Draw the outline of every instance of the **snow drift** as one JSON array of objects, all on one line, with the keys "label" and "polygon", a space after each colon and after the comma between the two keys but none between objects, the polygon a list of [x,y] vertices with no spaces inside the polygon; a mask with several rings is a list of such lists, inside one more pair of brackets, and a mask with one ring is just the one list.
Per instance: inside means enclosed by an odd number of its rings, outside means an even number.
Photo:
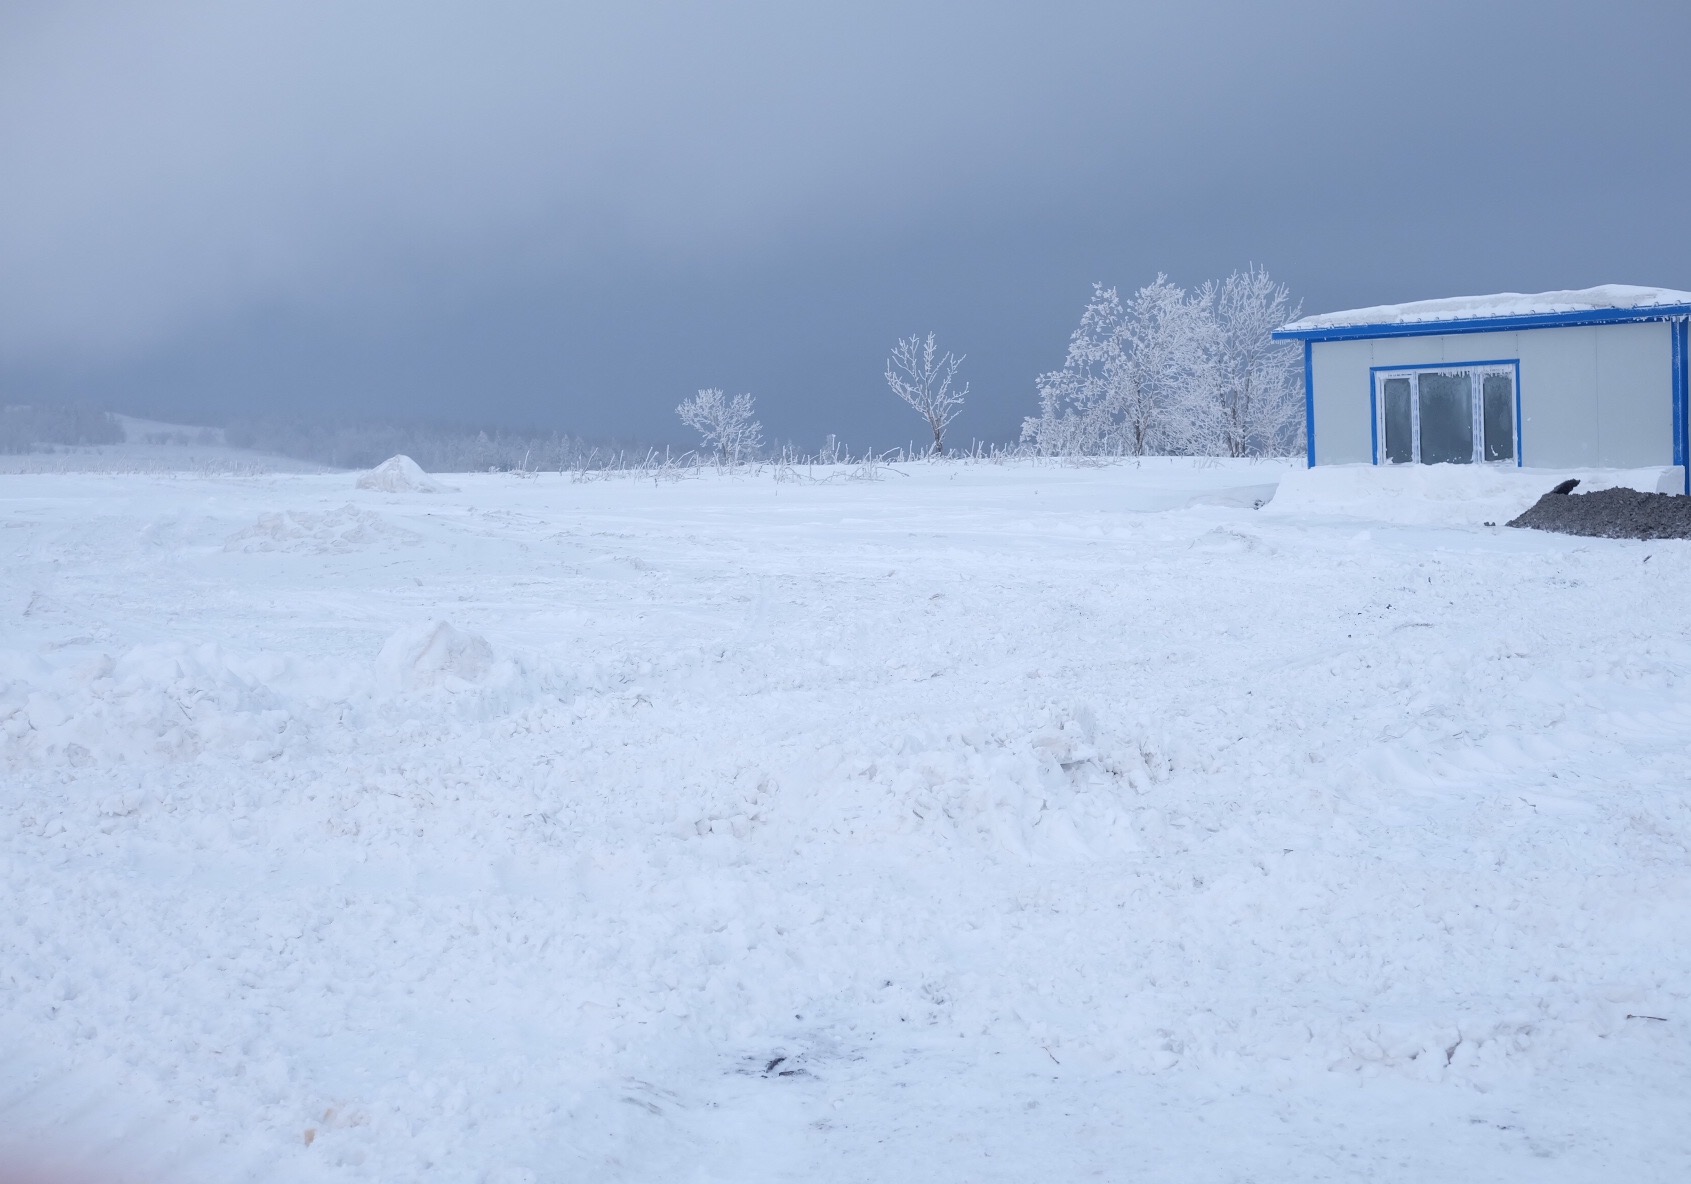
[{"label": "snow drift", "polygon": [[1390,465],[1350,464],[1291,470],[1282,478],[1272,500],[1261,511],[1274,517],[1333,515],[1415,526],[1472,526],[1507,523],[1521,514],[1554,486],[1570,477],[1579,478],[1581,490],[1627,488],[1647,492],[1678,492],[1682,487],[1681,469],[1671,466],[1629,470],[1580,469],[1553,470],[1484,465]]},{"label": "snow drift", "polygon": [[321,512],[290,510],[260,514],[255,524],[232,534],[225,540],[223,550],[231,552],[288,552],[308,554],[342,554],[362,549],[376,548],[385,549],[418,542],[419,538],[414,532],[394,526],[380,514],[347,504],[337,509]]},{"label": "snow drift", "polygon": [[390,458],[375,468],[359,476],[355,486],[360,489],[394,493],[407,492],[439,493],[449,491],[449,487],[431,477],[411,458],[402,454]]},{"label": "snow drift", "polygon": [[384,644],[375,664],[378,677],[389,688],[406,691],[449,685],[473,684],[485,677],[493,665],[493,652],[485,639],[475,634],[462,632],[443,620],[398,630]]}]

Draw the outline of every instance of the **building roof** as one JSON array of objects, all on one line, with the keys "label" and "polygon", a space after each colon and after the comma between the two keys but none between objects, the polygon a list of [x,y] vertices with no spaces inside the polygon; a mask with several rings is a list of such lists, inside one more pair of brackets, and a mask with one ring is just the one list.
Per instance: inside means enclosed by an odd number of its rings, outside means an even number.
[{"label": "building roof", "polygon": [[1313,315],[1284,326],[1275,336],[1316,340],[1346,337],[1407,336],[1433,332],[1466,332],[1664,319],[1691,314],[1691,292],[1629,285],[1604,285],[1586,289],[1529,294],[1509,293],[1427,300]]}]

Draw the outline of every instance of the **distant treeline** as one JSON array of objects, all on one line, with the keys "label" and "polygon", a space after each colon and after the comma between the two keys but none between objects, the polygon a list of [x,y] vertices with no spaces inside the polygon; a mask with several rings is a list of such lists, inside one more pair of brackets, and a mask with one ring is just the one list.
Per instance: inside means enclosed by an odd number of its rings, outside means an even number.
[{"label": "distant treeline", "polygon": [[567,433],[542,433],[397,423],[336,424],[289,418],[236,421],[224,428],[228,445],[344,469],[368,469],[397,454],[408,455],[428,472],[553,471],[620,466],[637,453],[643,457],[648,450],[644,446],[591,444]]},{"label": "distant treeline", "polygon": [[93,445],[121,443],[126,437],[120,423],[109,413],[81,408],[30,405],[0,407],[0,453],[16,454],[47,450],[57,446]]}]

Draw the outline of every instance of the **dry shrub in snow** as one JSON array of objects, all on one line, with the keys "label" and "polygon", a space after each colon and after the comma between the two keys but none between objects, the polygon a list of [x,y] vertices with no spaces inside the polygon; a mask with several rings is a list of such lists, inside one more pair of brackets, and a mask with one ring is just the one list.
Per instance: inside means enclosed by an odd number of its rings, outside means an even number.
[{"label": "dry shrub in snow", "polygon": [[952,386],[963,358],[949,353],[937,355],[936,335],[931,331],[924,339],[913,335],[897,342],[887,364],[884,377],[894,394],[911,407],[922,417],[932,436],[931,455],[944,454],[944,431],[961,411],[968,391],[967,382],[959,389]]}]

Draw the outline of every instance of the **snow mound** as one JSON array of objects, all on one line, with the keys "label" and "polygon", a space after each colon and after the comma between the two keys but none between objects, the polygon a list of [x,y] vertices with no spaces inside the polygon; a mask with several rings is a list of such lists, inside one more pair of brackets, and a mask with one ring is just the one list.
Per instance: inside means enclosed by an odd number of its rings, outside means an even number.
[{"label": "snow mound", "polygon": [[104,654],[56,667],[35,656],[0,651],[0,751],[7,763],[83,766],[194,759],[207,752],[220,752],[255,761],[272,760],[300,739],[304,725],[269,682],[286,672],[276,665],[238,660],[213,644],[173,644],[137,646],[115,658]]},{"label": "snow mound", "polygon": [[345,504],[340,508],[320,513],[289,511],[261,514],[254,525],[230,535],[224,544],[223,551],[244,553],[275,552],[315,554],[343,554],[366,549],[413,544],[421,541],[416,533],[394,526],[378,514]]},{"label": "snow mound", "polygon": [[470,728],[536,708],[568,680],[509,660],[496,661],[486,640],[442,621],[395,632],[384,646],[374,668],[340,659],[312,660],[285,653],[235,653],[215,643],[174,642],[136,646],[122,652],[44,655],[0,648],[0,784],[6,772],[30,768],[133,769],[211,760],[261,763],[343,742],[352,731],[406,726],[416,704],[397,704],[397,716],[384,708],[399,693],[441,689],[454,693],[437,705],[443,729]]},{"label": "snow mound", "polygon": [[910,734],[849,770],[862,793],[849,812],[868,835],[910,837],[926,850],[971,847],[1004,854],[1029,863],[1084,863],[1142,850],[1131,798],[1160,775],[1145,743],[1125,750],[1099,736],[1092,712],[1051,712],[1033,728],[966,728],[939,734]]},{"label": "snow mound", "polygon": [[428,475],[418,464],[409,457],[402,454],[390,458],[375,468],[361,475],[355,483],[358,489],[395,493],[402,492],[423,492],[427,493],[448,492],[449,488]]},{"label": "snow mound", "polygon": [[390,688],[404,691],[475,683],[486,677],[494,664],[493,652],[486,640],[478,635],[461,631],[443,620],[397,630],[385,643],[376,661],[377,677]]},{"label": "snow mound", "polygon": [[1603,469],[1563,470],[1527,469],[1482,465],[1417,465],[1383,466],[1356,464],[1323,466],[1290,472],[1281,482],[1274,498],[1260,512],[1274,516],[1317,515],[1350,517],[1417,526],[1474,526],[1505,523],[1519,516],[1555,485],[1569,477],[1579,477],[1581,490],[1628,488],[1646,492],[1676,492],[1684,488],[1681,470],[1673,466],[1627,470]]}]

